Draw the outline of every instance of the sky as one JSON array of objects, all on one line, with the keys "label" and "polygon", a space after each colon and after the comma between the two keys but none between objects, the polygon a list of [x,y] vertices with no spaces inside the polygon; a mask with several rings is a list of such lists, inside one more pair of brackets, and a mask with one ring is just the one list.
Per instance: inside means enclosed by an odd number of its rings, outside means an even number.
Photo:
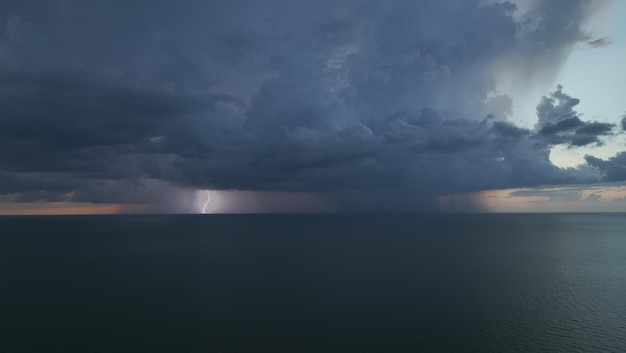
[{"label": "sky", "polygon": [[0,214],[151,213],[290,212],[507,212],[626,211],[624,187],[626,178],[625,128],[626,72],[622,68],[626,53],[625,0],[431,0],[205,1],[137,0],[133,1],[7,0],[0,2],[0,150]]}]

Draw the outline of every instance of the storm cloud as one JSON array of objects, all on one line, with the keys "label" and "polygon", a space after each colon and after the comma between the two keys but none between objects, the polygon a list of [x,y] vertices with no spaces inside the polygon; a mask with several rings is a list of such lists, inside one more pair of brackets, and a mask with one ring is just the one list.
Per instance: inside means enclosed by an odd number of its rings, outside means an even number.
[{"label": "storm cloud", "polygon": [[570,146],[583,146],[591,144],[601,145],[600,136],[612,135],[616,124],[596,122],[598,121],[583,122],[580,118],[574,107],[580,103],[579,99],[571,97],[562,91],[563,87],[558,85],[556,91],[547,96],[542,98],[537,108],[538,123],[537,126],[539,135],[548,143],[553,145],[562,144],[567,144]]},{"label": "storm cloud", "polygon": [[135,1],[129,2],[37,1],[5,1],[0,7],[0,19],[6,19],[0,54],[0,194],[19,194],[24,199],[60,199],[69,192],[84,201],[130,203],[127,184],[171,185],[191,189],[229,189],[332,194],[347,211],[367,203],[388,209],[428,209],[438,195],[487,189],[552,184],[586,183],[614,178],[608,166],[595,159],[587,158],[590,168],[558,168],[550,162],[550,148],[555,145],[578,146],[602,144],[602,137],[616,133],[614,124],[583,120],[574,109],[579,100],[564,93],[561,86],[538,102],[536,127],[523,129],[507,121],[515,106],[511,98],[497,89],[495,73],[507,70],[520,80],[557,70],[569,53],[578,43],[591,43],[583,27],[600,3],[592,1],[539,1],[519,17],[515,3],[474,1],[361,1],[351,0],[306,2],[280,1]]},{"label": "storm cloud", "polygon": [[588,155],[584,157],[588,164],[596,168],[601,172],[603,176],[606,181],[621,181],[626,180],[626,152],[620,152],[615,156],[605,160],[595,157]]}]

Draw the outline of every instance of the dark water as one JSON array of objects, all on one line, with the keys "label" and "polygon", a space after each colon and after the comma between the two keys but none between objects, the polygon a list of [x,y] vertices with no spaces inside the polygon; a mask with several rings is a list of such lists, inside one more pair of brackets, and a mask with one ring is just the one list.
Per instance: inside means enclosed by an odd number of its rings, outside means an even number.
[{"label": "dark water", "polygon": [[0,352],[626,352],[626,214],[561,215],[453,215],[431,216],[397,215],[312,216],[182,216],[0,217]]}]

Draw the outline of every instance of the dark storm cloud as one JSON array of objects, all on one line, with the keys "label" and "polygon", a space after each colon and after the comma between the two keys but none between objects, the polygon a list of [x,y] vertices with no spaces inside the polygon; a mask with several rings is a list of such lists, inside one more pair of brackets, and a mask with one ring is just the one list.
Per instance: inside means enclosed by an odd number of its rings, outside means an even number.
[{"label": "dark storm cloud", "polygon": [[586,160],[588,164],[598,169],[602,174],[604,180],[609,182],[618,181],[622,181],[626,180],[626,152],[621,152],[615,156],[605,160],[591,156],[585,156],[585,160]]},{"label": "dark storm cloud", "polygon": [[70,192],[76,188],[81,186],[86,182],[82,178],[62,173],[38,173],[18,172],[12,171],[10,172],[0,171],[0,194],[11,194],[17,192],[24,192],[45,191],[54,194]]},{"label": "dark storm cloud", "polygon": [[556,134],[560,132],[569,131],[574,130],[572,129],[585,125],[578,117],[574,116],[575,117],[567,117],[558,121],[558,122],[552,124],[547,122],[538,132],[543,135],[547,135],[547,136]]},{"label": "dark storm cloud", "polygon": [[0,75],[0,115],[12,118],[0,120],[0,135],[1,139],[30,140],[60,148],[76,148],[101,145],[131,144],[149,137],[162,134],[163,130],[176,123],[175,117],[208,108],[212,97],[203,97],[204,100],[183,97],[163,92],[120,86],[100,80],[64,73],[52,75],[39,74],[35,75],[14,74],[10,75]]},{"label": "dark storm cloud", "polygon": [[612,130],[615,126],[614,124],[607,123],[593,122],[589,122],[584,125],[576,130],[575,134],[579,134],[596,135],[594,136],[603,135],[607,135],[611,134]]},{"label": "dark storm cloud", "polygon": [[[134,179],[149,175],[142,171],[139,162],[148,163],[156,158],[151,155],[157,152],[159,141],[166,132],[175,130],[182,120],[191,114],[212,111],[217,102],[232,102],[226,95],[206,95],[202,97],[191,97],[150,89],[120,85],[101,78],[69,73],[59,74],[5,74],[0,76],[0,117],[0,147],[3,152],[0,156],[0,166],[9,171],[25,173],[65,173],[77,178],[90,179]],[[22,183],[9,183],[15,186],[13,191],[24,191]]]},{"label": "dark storm cloud", "polygon": [[[126,181],[140,184],[147,179],[189,188],[332,192],[341,196],[338,202],[348,208],[363,204],[363,191],[399,208],[426,207],[436,195],[491,188],[594,181],[599,177],[588,171],[558,168],[549,161],[549,147],[556,144],[578,146],[601,142],[600,137],[611,133],[613,125],[582,121],[573,108],[579,103],[560,89],[543,99],[537,109],[539,124],[532,131],[505,122],[513,109],[512,99],[496,90],[494,69],[520,71],[521,78],[557,68],[571,48],[590,37],[581,29],[595,1],[540,1],[519,21],[514,18],[515,5],[508,2],[485,4],[479,1],[397,1],[392,3],[354,0],[307,2],[284,1],[195,1],[179,2],[138,0],[130,2],[38,1],[5,1],[0,6],[0,18],[7,19],[0,54],[0,169],[10,181],[3,185],[2,193],[23,192],[76,192],[74,197],[82,201],[115,202],[109,196],[128,203]],[[46,175],[66,175],[66,183],[45,179]]]}]

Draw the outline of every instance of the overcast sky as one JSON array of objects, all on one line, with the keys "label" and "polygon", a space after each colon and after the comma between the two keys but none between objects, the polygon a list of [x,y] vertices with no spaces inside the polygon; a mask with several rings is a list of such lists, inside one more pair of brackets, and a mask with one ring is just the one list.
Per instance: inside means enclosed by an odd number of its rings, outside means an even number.
[{"label": "overcast sky", "polygon": [[[79,207],[115,205],[114,212],[200,212],[206,200],[204,190],[213,190],[210,211],[434,211],[448,195],[475,194],[485,190],[521,188],[562,192],[626,181],[626,155],[624,151],[623,84],[624,37],[619,36],[625,5],[605,0],[542,0],[510,2],[467,0],[382,1],[376,0],[244,0],[212,1],[135,0],[131,1],[5,0],[0,3],[0,21],[3,25],[0,47],[0,210],[31,209],[33,204]],[[466,197],[463,210],[483,209]],[[546,189],[546,184],[566,188]]]}]

